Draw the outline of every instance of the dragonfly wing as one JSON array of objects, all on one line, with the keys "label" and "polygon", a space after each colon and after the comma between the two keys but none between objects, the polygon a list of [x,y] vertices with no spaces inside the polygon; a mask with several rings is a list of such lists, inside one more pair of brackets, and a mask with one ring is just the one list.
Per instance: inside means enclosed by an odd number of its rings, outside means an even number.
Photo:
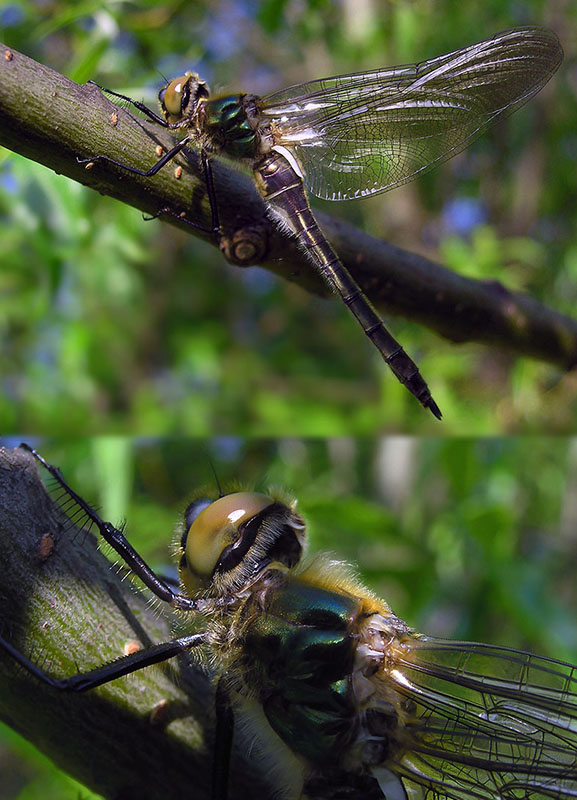
[{"label": "dragonfly wing", "polygon": [[271,122],[277,143],[293,149],[303,168],[305,184],[314,195],[331,200],[342,200],[383,192],[408,181],[461,151],[497,119],[512,112],[538,92],[559,67],[563,54],[557,36],[551,31],[534,26],[505,31],[481,42],[437,58],[406,66],[336,77],[295,86],[263,98],[261,110],[263,120]]},{"label": "dragonfly wing", "polygon": [[399,777],[410,800],[449,798],[453,800],[564,800],[577,797],[577,667],[560,662],[501,647],[416,637],[407,639],[392,655],[389,667],[383,674],[383,692],[393,687],[403,698],[403,706],[407,714],[404,730],[400,737],[402,752],[374,771],[380,781],[379,770],[389,770]]}]

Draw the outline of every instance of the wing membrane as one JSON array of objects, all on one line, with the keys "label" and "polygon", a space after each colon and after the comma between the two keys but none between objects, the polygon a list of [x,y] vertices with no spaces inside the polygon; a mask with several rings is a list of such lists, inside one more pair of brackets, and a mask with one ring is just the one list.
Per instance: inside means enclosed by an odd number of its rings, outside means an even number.
[{"label": "wing membrane", "polygon": [[525,27],[505,31],[481,42],[434,59],[406,66],[335,77],[294,86],[264,98],[261,113],[265,119],[272,121],[278,144],[292,148],[303,166],[305,185],[314,195],[331,200],[341,200],[378,193],[406,182],[459,152],[475,139],[500,116],[511,113],[537,93],[555,72],[561,62],[563,53],[557,36],[551,31],[535,27]]},{"label": "wing membrane", "polygon": [[409,798],[450,798],[454,800],[544,800],[577,797],[577,668],[571,665],[509,649],[464,642],[454,642],[417,637],[396,651],[384,680],[393,681],[396,691],[403,695],[410,720],[405,730],[405,752],[400,758],[382,766],[401,779]]}]

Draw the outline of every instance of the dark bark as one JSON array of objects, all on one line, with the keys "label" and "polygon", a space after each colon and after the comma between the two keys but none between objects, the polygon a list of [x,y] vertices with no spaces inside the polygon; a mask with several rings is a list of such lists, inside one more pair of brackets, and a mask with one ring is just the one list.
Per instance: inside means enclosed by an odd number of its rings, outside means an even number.
[{"label": "dark bark", "polygon": [[[80,695],[50,688],[23,670],[0,647],[0,718],[46,753],[56,765],[99,794],[114,800],[178,800],[209,797],[212,765],[213,689],[210,680],[185,657],[147,668]],[[0,622],[2,635],[53,677],[63,677],[91,669],[123,654],[123,649],[133,643],[140,648],[170,638],[171,616],[159,616],[158,604],[151,605],[148,598],[120,575],[98,549],[94,536],[62,529],[62,514],[54,507],[40,480],[33,457],[23,451],[0,449]],[[233,764],[231,800],[267,795],[260,787],[254,765],[237,752]]]},{"label": "dark bark", "polygon": [[[166,152],[176,141],[170,132],[113,104],[93,85],[79,86],[56,72],[0,44],[0,143],[73,179],[154,215],[163,207],[187,212],[188,217],[204,227],[210,226],[210,212],[204,184],[200,177],[197,154],[190,150],[151,178],[142,178],[99,162],[89,169],[76,160],[102,153],[134,166],[149,168],[158,159],[154,148],[160,144]],[[577,363],[577,322],[551,310],[526,295],[510,291],[497,281],[479,281],[461,276],[425,258],[396,248],[328,215],[318,212],[319,223],[354,277],[381,311],[403,316],[427,326],[452,342],[477,341],[555,364],[567,370]],[[251,178],[226,162],[215,163],[215,183],[224,235],[219,245],[231,262],[244,266],[257,263],[315,293],[324,294],[328,291],[292,242],[267,220],[264,207]],[[167,216],[167,221],[194,233],[194,228]],[[175,178],[175,167],[182,166],[182,176]],[[210,234],[195,232],[199,235],[216,242]]]}]

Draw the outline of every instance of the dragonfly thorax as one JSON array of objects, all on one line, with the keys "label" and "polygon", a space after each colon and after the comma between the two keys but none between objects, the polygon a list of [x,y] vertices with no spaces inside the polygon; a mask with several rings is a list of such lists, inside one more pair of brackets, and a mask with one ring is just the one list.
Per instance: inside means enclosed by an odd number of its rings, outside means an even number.
[{"label": "dragonfly thorax", "polygon": [[[392,614],[384,602],[376,602],[368,592],[358,593],[356,581],[344,565],[325,558],[317,558],[302,572],[283,574],[275,570],[255,584],[233,612],[220,619],[227,632],[222,631],[220,652],[229,685],[239,696],[239,712],[243,706],[243,698],[256,699],[271,727],[299,760],[304,784],[341,771],[360,781],[370,778],[372,769],[386,764],[403,750],[404,729],[410,718],[410,710],[401,694],[387,684],[386,674],[389,649],[399,646],[407,630],[406,625]],[[350,590],[339,586],[344,575]]]},{"label": "dragonfly thorax", "polygon": [[252,162],[268,149],[262,145],[270,126],[262,126],[258,109],[258,98],[253,95],[242,94],[222,96],[210,99],[203,105],[200,126],[202,130],[204,146],[210,151],[223,154],[235,160],[245,159]]}]

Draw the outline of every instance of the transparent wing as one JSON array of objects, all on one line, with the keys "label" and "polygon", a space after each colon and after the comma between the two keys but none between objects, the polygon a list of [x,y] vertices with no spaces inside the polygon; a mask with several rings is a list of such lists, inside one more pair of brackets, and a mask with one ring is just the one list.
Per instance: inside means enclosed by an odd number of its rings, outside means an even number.
[{"label": "transparent wing", "polygon": [[272,122],[277,144],[292,148],[303,166],[306,187],[314,194],[325,199],[340,200],[378,193],[406,182],[459,152],[475,139],[500,116],[511,113],[537,93],[555,72],[562,60],[563,53],[557,36],[551,31],[535,27],[524,27],[503,32],[481,42],[443,56],[416,64],[331,78],[298,85],[263,98],[261,112],[264,122]]},{"label": "transparent wing", "polygon": [[408,639],[396,650],[389,668],[383,675],[384,690],[392,685],[402,697],[408,721],[403,734],[403,753],[382,766],[382,786],[391,783],[387,776],[393,773],[399,778],[409,799],[428,798],[450,798],[454,800],[528,800],[565,799],[577,797],[577,666],[505,648],[465,642],[454,642],[417,637]]}]

